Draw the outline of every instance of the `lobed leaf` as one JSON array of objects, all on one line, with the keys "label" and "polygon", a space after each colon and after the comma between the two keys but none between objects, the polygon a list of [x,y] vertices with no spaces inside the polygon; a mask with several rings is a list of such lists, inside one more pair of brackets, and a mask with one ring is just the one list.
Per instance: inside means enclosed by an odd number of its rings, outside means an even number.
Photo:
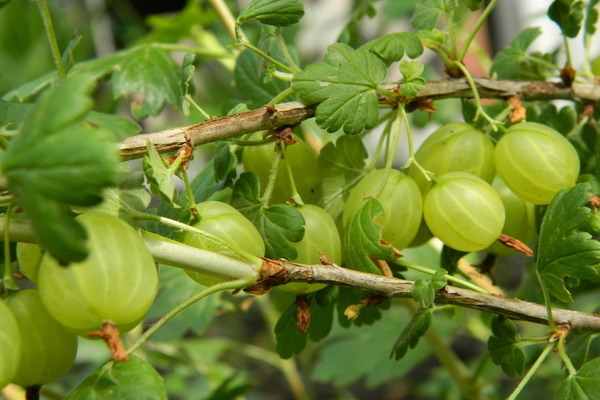
[{"label": "lobed leaf", "polygon": [[344,266],[352,269],[375,274],[381,274],[381,272],[373,262],[372,259],[378,259],[387,261],[391,261],[395,259],[395,255],[391,246],[381,244],[381,236],[382,226],[373,221],[376,216],[383,215],[383,209],[380,203],[376,199],[371,198],[359,209],[351,216],[345,228],[343,245],[344,249]]},{"label": "lobed leaf", "polygon": [[423,29],[434,29],[438,24],[440,17],[450,10],[456,7],[454,0],[422,0],[417,3],[410,22],[413,27],[420,30]]},{"label": "lobed leaf", "polygon": [[369,51],[362,49],[355,50],[346,45],[338,43],[328,47],[328,52],[325,58],[325,63],[317,63],[309,65],[305,70],[299,72],[294,76],[291,87],[298,93],[302,101],[307,104],[314,104],[319,103],[316,109],[316,121],[318,125],[329,132],[333,132],[343,128],[344,132],[350,134],[358,134],[364,129],[373,128],[379,119],[379,111],[377,93],[377,86],[384,80],[386,73],[386,66],[379,58]]},{"label": "lobed leaf", "polygon": [[280,204],[268,207],[262,202],[259,195],[260,185],[259,179],[255,174],[246,172],[241,174],[234,186],[231,201],[231,205],[237,209],[256,226],[265,243],[265,257],[272,258],[284,258],[293,261],[297,256],[297,250],[288,241],[296,242],[301,240],[304,235],[304,219],[301,213],[293,207]]},{"label": "lobed leaf", "polygon": [[14,103],[10,102],[0,99],[0,128],[5,128],[22,122],[26,120],[31,113],[32,109],[35,107],[34,104],[26,103]]},{"label": "lobed leaf", "polygon": [[493,335],[488,339],[488,349],[493,362],[501,367],[504,372],[509,376],[513,377],[522,374],[524,370],[525,362],[524,351],[517,345],[518,337],[518,332],[516,327],[513,322],[506,318],[501,316],[495,316],[491,326]]},{"label": "lobed leaf", "polygon": [[537,267],[541,282],[552,296],[563,302],[569,302],[573,300],[571,294],[565,287],[564,278],[571,277],[585,279],[597,278],[600,255],[600,242],[593,239],[589,233],[577,231],[587,223],[591,210],[585,206],[589,200],[589,192],[591,188],[588,183],[582,183],[569,190],[559,192],[552,201],[547,210],[541,225],[536,259]]},{"label": "lobed leaf", "polygon": [[264,24],[282,27],[289,26],[297,23],[304,16],[304,8],[302,3],[297,0],[253,0],[249,6],[241,12],[237,19],[237,23],[240,24],[249,19],[254,19]]},{"label": "lobed leaf", "polygon": [[322,180],[323,208],[336,220],[340,217],[343,211],[345,203],[351,188],[363,175],[365,164],[364,160],[367,156],[367,151],[361,138],[357,136],[349,136],[345,135],[338,138],[335,144],[333,142],[329,142],[322,148],[318,158],[318,170]]},{"label": "lobed leaf", "polygon": [[180,106],[182,99],[182,94],[180,82],[181,75],[179,67],[165,51],[150,45],[143,45],[134,49],[115,66],[115,70],[112,76],[112,84],[113,94],[115,98],[133,94],[140,94],[142,98],[141,102],[132,103],[132,112],[139,120],[152,115],[156,115],[162,110],[166,103],[176,106]]},{"label": "lobed leaf", "polygon": [[164,160],[160,156],[153,143],[147,140],[146,146],[147,152],[143,159],[142,166],[152,192],[156,195],[160,197],[172,207],[178,207],[174,202],[176,194],[175,186],[172,178],[172,174],[167,167]]},{"label": "lobed leaf", "polygon": [[167,395],[162,376],[146,361],[134,355],[130,355],[130,360],[126,362],[118,362],[112,361],[108,362],[99,368],[68,395],[64,400],[90,400],[114,398],[115,399],[134,399],[157,400],[167,400]]},{"label": "lobed leaf", "polygon": [[598,11],[596,7],[600,1],[600,0],[591,0],[587,2],[586,8],[585,19],[584,25],[586,34],[593,35],[596,30],[596,24],[598,20]]},{"label": "lobed leaf", "polygon": [[102,189],[116,183],[118,171],[118,154],[115,142],[115,135],[109,130],[87,122],[92,103],[89,94],[93,87],[93,81],[88,75],[78,74],[57,85],[42,96],[36,104],[30,118],[24,124],[20,134],[9,143],[2,165],[9,188],[30,218],[41,244],[56,258],[64,263],[83,260],[87,254],[84,229],[67,214],[65,205],[88,206],[98,204],[102,199]]},{"label": "lobed leaf", "polygon": [[[543,80],[552,71],[546,66],[529,57],[526,51],[533,42],[537,38],[541,35],[541,30],[537,27],[532,28],[527,28],[517,35],[509,45],[496,54],[491,69],[492,73],[496,73],[499,79],[532,79]],[[552,64],[552,60],[543,55],[536,55],[536,58]]]},{"label": "lobed leaf", "polygon": [[560,28],[564,36],[572,38],[577,36],[581,28],[581,24],[584,17],[584,5],[583,1],[575,0],[555,0],[550,6],[548,10],[548,15]]},{"label": "lobed leaf", "polygon": [[398,32],[377,38],[365,44],[361,48],[369,51],[377,56],[389,66],[390,64],[403,58],[405,55],[412,59],[416,58],[423,53],[423,46],[420,39],[416,34],[409,32]]},{"label": "lobed leaf", "polygon": [[447,279],[445,275],[449,272],[443,269],[439,269],[428,279],[418,279],[414,284],[411,290],[413,299],[419,302],[423,308],[427,308],[433,305],[436,291],[442,289],[447,283]]},{"label": "lobed leaf", "polygon": [[432,322],[432,310],[429,308],[423,308],[414,314],[410,322],[405,327],[396,341],[391,352],[390,357],[391,359],[393,357],[396,361],[401,359],[405,356],[409,349],[414,349],[417,345],[420,339],[428,330]]},{"label": "lobed leaf", "polygon": [[558,400],[600,400],[600,357],[598,357],[586,363],[577,373],[566,378],[561,385],[555,397]]}]

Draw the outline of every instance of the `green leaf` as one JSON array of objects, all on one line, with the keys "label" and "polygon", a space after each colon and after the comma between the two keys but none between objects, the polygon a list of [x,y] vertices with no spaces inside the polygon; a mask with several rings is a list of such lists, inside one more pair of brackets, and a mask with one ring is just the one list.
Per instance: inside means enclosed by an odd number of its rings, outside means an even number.
[{"label": "green leaf", "polygon": [[583,332],[570,332],[567,342],[567,353],[573,365],[577,370],[587,361],[590,345],[592,340],[599,335],[597,332],[581,331]]},{"label": "green leaf", "polygon": [[231,205],[237,209],[256,226],[264,240],[266,249],[265,258],[284,258],[293,261],[297,256],[297,249],[288,242],[296,242],[301,240],[304,235],[304,218],[298,210],[288,205],[276,205],[267,207],[261,202],[259,194],[260,184],[258,177],[252,173],[242,173],[234,186],[233,191]]},{"label": "green leaf", "polygon": [[389,358],[393,358],[397,361],[401,359],[405,356],[409,349],[414,349],[417,345],[421,337],[426,333],[432,322],[432,310],[429,308],[423,308],[414,314],[410,322],[405,327],[396,341]]},{"label": "green leaf", "polygon": [[132,120],[117,115],[98,112],[94,111],[90,111],[86,119],[87,122],[111,131],[114,135],[116,141],[121,141],[128,137],[141,132],[142,129],[139,124]]},{"label": "green leaf", "polygon": [[598,357],[585,364],[577,373],[566,378],[561,385],[555,397],[556,400],[600,400],[600,357]]},{"label": "green leaf", "polygon": [[329,132],[333,132],[343,128],[345,133],[352,134],[360,133],[362,130],[374,127],[379,117],[379,108],[376,87],[384,80],[386,73],[386,66],[379,58],[369,51],[362,49],[355,50],[345,44],[335,44],[328,47],[328,52],[325,58],[325,63],[317,63],[309,65],[306,69],[296,74],[292,82],[292,89],[298,93],[302,101],[307,104],[321,103],[316,107],[316,120],[318,125]]},{"label": "green leaf", "polygon": [[[267,71],[264,60],[254,52],[247,50],[242,52],[237,59],[234,71],[234,77],[236,85],[245,100],[251,108],[258,108],[268,103],[277,95],[289,87],[289,83],[276,79],[267,80]],[[269,40],[268,44],[261,46],[261,50],[265,51],[277,59],[279,58],[277,48],[273,40]]]},{"label": "green leaf", "polygon": [[469,252],[463,252],[449,247],[444,245],[441,252],[440,261],[440,267],[452,273],[458,270],[458,263],[461,258],[465,256]]},{"label": "green leaf", "polygon": [[145,180],[144,175],[141,171],[130,172],[126,163],[121,163],[121,172],[119,175],[116,187],[109,187],[104,189],[102,195],[103,200],[100,204],[90,207],[73,207],[76,212],[84,212],[94,210],[117,216],[121,215],[123,211],[134,210],[140,212],[145,211],[150,204],[152,197],[144,185]]},{"label": "green leaf", "polygon": [[589,200],[589,192],[591,188],[588,183],[582,183],[569,190],[559,192],[548,207],[541,225],[536,259],[537,267],[541,282],[552,296],[563,302],[569,302],[573,299],[564,284],[565,277],[573,277],[583,279],[590,279],[598,276],[598,270],[600,255],[600,242],[593,239],[589,233],[576,231],[586,225],[591,211],[586,206]]},{"label": "green leaf", "polygon": [[495,57],[491,68],[492,72],[497,74],[498,78],[503,79],[533,79],[542,80],[552,72],[553,70],[542,64],[535,59],[547,62],[551,64],[552,60],[543,55],[531,54],[536,57],[532,59],[526,52],[529,47],[541,34],[541,29],[537,27],[525,29],[514,38],[510,45],[501,50]]},{"label": "green leaf", "polygon": [[430,279],[418,279],[414,284],[411,290],[413,299],[419,302],[423,308],[427,308],[433,305],[436,291],[442,289],[447,283],[447,279],[445,275],[449,272],[443,269],[438,269]]},{"label": "green leaf", "polygon": [[146,145],[147,151],[142,164],[144,172],[150,186],[152,193],[160,197],[170,205],[175,207],[174,199],[176,194],[175,186],[170,171],[156,149],[153,143],[147,140]]},{"label": "green leaf", "polygon": [[423,53],[423,47],[419,38],[416,34],[408,32],[399,32],[380,37],[369,42],[362,46],[361,48],[369,51],[377,56],[389,66],[390,64],[403,58],[405,54],[410,58],[413,59],[419,56]]},{"label": "green leaf", "polygon": [[223,142],[219,142],[216,147],[214,161],[214,169],[215,177],[216,181],[220,181],[226,178],[229,173],[236,168],[237,164],[237,157],[231,151],[230,147],[227,143]]},{"label": "green leaf", "polygon": [[310,305],[311,322],[309,326],[308,336],[312,342],[317,342],[327,337],[331,331],[333,325],[335,304],[331,302],[325,305],[321,305],[317,300],[317,298],[322,290],[309,297]]},{"label": "green leaf", "polygon": [[308,334],[300,332],[297,326],[297,311],[294,303],[291,303],[285,310],[280,317],[276,325],[274,330],[276,342],[276,350],[280,357],[286,359],[290,358],[294,355],[299,354],[306,346]]},{"label": "green leaf", "polygon": [[297,23],[304,16],[304,8],[302,3],[297,0],[253,0],[249,6],[241,12],[237,20],[238,24],[250,19],[255,19],[264,24],[282,27],[289,26]]},{"label": "green leaf", "polygon": [[436,27],[441,16],[455,7],[454,0],[423,0],[418,2],[414,10],[414,12],[410,22],[413,27],[420,30],[423,29],[432,29]]},{"label": "green leaf", "polygon": [[[214,168],[214,159],[207,163],[202,171],[195,176],[191,183],[192,189],[196,203],[204,201],[214,194],[227,187],[229,183],[230,179],[225,179],[221,181],[216,180]],[[230,177],[234,171],[227,176]]]},{"label": "green leaf", "polygon": [[[223,306],[220,294],[214,294],[205,298],[184,310],[172,319],[152,336],[152,341],[159,341],[172,342],[182,338],[191,331],[199,335],[203,334],[212,324],[219,308]],[[156,299],[153,303],[145,318],[148,322],[159,318],[192,296],[206,288],[193,280],[181,269],[168,266],[160,266],[159,273],[160,290]]]},{"label": "green leaf", "polygon": [[483,7],[484,3],[484,0],[466,0],[466,4],[468,8],[472,11],[475,11]]},{"label": "green leaf", "polygon": [[525,359],[523,351],[517,344],[518,339],[518,332],[516,327],[513,322],[506,318],[501,316],[495,316],[492,320],[491,328],[493,334],[488,341],[488,349],[493,362],[497,365],[501,366],[502,370],[509,376],[514,377],[523,373],[525,364]]},{"label": "green leaf", "polygon": [[424,70],[424,64],[414,61],[408,61],[404,60],[399,66],[400,71],[403,76],[405,81],[409,81],[420,77]]},{"label": "green leaf", "polygon": [[594,34],[596,30],[596,24],[598,20],[598,11],[596,7],[600,1],[600,0],[591,0],[587,2],[585,20],[584,27],[585,25],[585,32],[590,35]]},{"label": "green leaf", "polygon": [[116,183],[118,170],[118,153],[112,132],[85,122],[93,102],[88,94],[92,89],[92,80],[87,75],[79,74],[57,85],[42,96],[32,112],[32,117],[25,122],[20,135],[13,139],[8,146],[2,165],[10,190],[31,219],[40,243],[54,256],[64,263],[81,260],[87,256],[84,229],[65,212],[65,205],[89,206],[97,204],[102,200],[102,189]]},{"label": "green leaf", "polygon": [[167,395],[162,378],[158,373],[148,362],[134,355],[130,355],[130,360],[126,362],[120,362],[110,361],[99,368],[68,395],[64,400],[86,400],[109,399],[133,399],[156,400],[167,400]]},{"label": "green leaf", "polygon": [[428,30],[421,30],[416,34],[421,41],[423,46],[429,48],[433,48],[433,49],[441,47],[445,43],[446,39],[447,32],[436,29],[432,29]]},{"label": "green leaf", "polygon": [[564,36],[573,38],[578,35],[584,15],[583,11],[584,7],[584,3],[582,1],[570,0],[555,0],[550,6],[548,10],[548,17],[558,24]]},{"label": "green leaf", "polygon": [[381,274],[381,272],[370,259],[377,259],[391,261],[396,259],[391,245],[381,245],[381,236],[382,226],[373,221],[376,216],[383,215],[383,209],[380,203],[376,199],[371,198],[359,209],[352,215],[348,221],[344,234],[344,266],[352,269],[375,274]]},{"label": "green leaf", "polygon": [[329,141],[321,150],[318,160],[318,169],[319,173],[322,178],[322,204],[324,209],[336,220],[340,217],[343,211],[345,202],[353,185],[362,177],[365,164],[364,160],[368,155],[361,138],[357,136],[351,136],[343,135],[334,143]]},{"label": "green leaf", "polygon": [[132,103],[132,112],[137,119],[142,119],[152,115],[158,115],[167,102],[175,107],[181,105],[182,95],[180,83],[180,68],[165,51],[150,45],[142,45],[132,51],[116,66],[112,78],[112,90],[115,98],[133,94],[139,94],[143,97],[141,101]]},{"label": "green leaf", "polygon": [[[389,358],[390,349],[397,337],[391,336],[401,327],[409,324],[410,318],[404,307],[393,307],[385,313],[385,317],[373,325],[357,327],[353,326],[349,329],[335,325],[332,333],[321,348],[312,373],[312,381],[331,383],[340,388],[349,387],[355,382],[359,381],[368,388],[376,388],[389,381],[394,382],[403,377],[420,364],[431,354],[431,350],[427,343],[421,343],[400,363]],[[363,398],[378,398],[380,397],[366,396]],[[448,328],[443,333],[448,335]]]},{"label": "green leaf", "polygon": [[35,105],[28,103],[13,103],[0,99],[0,128],[9,128],[14,125],[22,122],[26,120],[31,113]]}]

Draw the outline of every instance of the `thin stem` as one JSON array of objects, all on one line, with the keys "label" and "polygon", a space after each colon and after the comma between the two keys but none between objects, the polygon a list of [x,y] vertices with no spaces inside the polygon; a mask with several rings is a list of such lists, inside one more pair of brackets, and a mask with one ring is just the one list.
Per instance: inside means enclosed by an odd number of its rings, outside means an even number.
[{"label": "thin stem", "polygon": [[484,110],[482,106],[480,97],[476,86],[468,70],[464,66],[461,62],[456,61],[452,64],[460,69],[463,73],[467,82],[471,88],[476,105],[476,113],[474,119],[477,120],[480,116],[487,120],[491,126],[492,130],[497,131],[496,124],[499,124],[499,122],[490,117]]},{"label": "thin stem", "polygon": [[184,161],[186,161],[187,156],[183,151],[173,162],[169,167],[167,170],[168,174],[175,174],[175,173],[180,167]]},{"label": "thin stem", "polygon": [[[488,291],[465,280],[445,273],[444,277],[448,280],[461,285],[476,292],[484,294],[489,294]],[[397,264],[413,270],[425,273],[433,276],[436,272],[436,270],[404,261],[399,259],[395,261]]]},{"label": "thin stem", "polygon": [[[6,224],[4,227],[3,237],[4,245],[4,276],[2,281],[2,285],[4,289],[15,290],[19,290],[19,288],[16,284],[14,280],[14,270],[11,259],[10,252],[10,224]],[[12,214],[13,206],[14,205],[10,204],[7,209],[5,216],[6,220],[10,221]]]},{"label": "thin stem", "polygon": [[200,107],[193,99],[189,94],[184,95],[184,99],[198,111],[206,120],[210,120],[211,116]]},{"label": "thin stem", "polygon": [[275,159],[273,160],[273,164],[270,172],[268,182],[262,197],[261,198],[261,203],[268,204],[271,198],[277,176],[279,166],[282,156],[281,150],[276,151]]},{"label": "thin stem", "polygon": [[555,343],[548,343],[548,344],[535,362],[524,377],[519,384],[511,394],[507,400],[515,400],[525,386],[531,378],[539,368],[545,359],[555,346]]},{"label": "thin stem", "polygon": [[181,168],[180,173],[182,181],[183,180],[186,192],[188,199],[188,207],[192,212],[192,217],[194,221],[198,221],[198,212],[196,206],[196,201],[189,177],[185,168]]},{"label": "thin stem", "polygon": [[295,93],[295,92],[292,88],[288,88],[283,91],[274,97],[268,104],[271,105],[277,104],[281,102],[287,98]]},{"label": "thin stem", "polygon": [[560,71],[560,68],[553,64],[539,57],[530,55],[531,54],[525,54],[523,57],[524,59],[535,62],[546,67],[546,68],[551,69],[555,71]]},{"label": "thin stem", "polygon": [[[296,186],[294,177],[292,173],[291,167],[289,162],[285,162],[285,167],[287,175],[291,188],[292,193],[291,197],[293,201],[297,204],[302,205],[304,204],[302,199],[298,191]],[[287,147],[284,143],[281,148],[282,157],[285,159]]]},{"label": "thin stem", "polygon": [[550,294],[549,294],[548,290],[545,285],[544,285],[538,270],[536,268],[536,275],[541,288],[547,313],[548,326],[552,332],[557,332],[558,330],[555,324],[552,311]]},{"label": "thin stem", "polygon": [[575,368],[566,352],[565,345],[565,341],[567,337],[566,333],[559,336],[559,339],[557,343],[557,350],[559,355],[563,361],[569,372],[569,375],[572,376],[576,374],[577,372],[576,368]]},{"label": "thin stem", "polygon": [[[217,16],[227,31],[229,35],[235,43],[237,41],[238,35],[236,32],[236,21],[233,15],[224,0],[207,0],[208,4],[210,5],[217,15]],[[245,40],[244,35],[240,31],[239,36]]]},{"label": "thin stem", "polygon": [[408,148],[409,156],[407,161],[402,167],[402,169],[408,168],[413,165],[420,171],[427,181],[431,181],[433,173],[430,172],[424,169],[418,162],[415,157],[414,141],[413,139],[412,130],[407,116],[404,107],[401,107],[400,109],[407,133]]},{"label": "thin stem", "polygon": [[57,41],[49,9],[46,0],[36,0],[39,7],[40,12],[50,47],[53,58],[58,71],[59,80],[64,81],[66,78],[66,71],[64,67]]},{"label": "thin stem", "polygon": [[479,17],[473,29],[469,33],[457,58],[458,61],[462,62],[467,53],[470,46],[476,35],[480,29],[487,19],[492,10],[493,10],[498,2],[498,0],[491,0],[483,12]]},{"label": "thin stem", "polygon": [[573,64],[572,63],[572,56],[570,48],[569,39],[565,36],[563,36],[563,40],[565,48],[565,53],[567,58],[566,65],[567,67],[571,68]]},{"label": "thin stem", "polygon": [[290,53],[286,43],[283,37],[280,32],[276,35],[276,40],[281,50],[284,57],[291,68],[296,72],[302,71],[301,70],[301,69],[297,64]]},{"label": "thin stem", "polygon": [[[397,150],[400,135],[401,131],[401,123],[402,115],[397,109],[395,112],[395,116],[391,122],[390,126],[388,148],[386,153],[386,157],[385,164],[384,168],[388,170],[392,168]],[[384,181],[385,182],[387,180],[387,176]]]},{"label": "thin stem", "polygon": [[[293,80],[294,74],[286,72],[283,72],[276,70],[272,72],[272,76],[282,81],[286,82],[290,82]],[[274,104],[276,103],[271,103]]]},{"label": "thin stem", "polygon": [[127,353],[131,354],[135,351],[148,340],[150,336],[163,326],[170,320],[178,314],[193,304],[209,295],[220,291],[240,289],[246,287],[255,281],[254,275],[250,278],[246,278],[220,283],[212,286],[192,296],[178,305],[166,314],[146,331],[140,337],[128,350]]},{"label": "thin stem", "polygon": [[278,68],[286,72],[293,74],[297,72],[288,66],[275,59],[250,43],[242,40],[240,43],[241,45],[254,52],[261,57],[275,65]]},{"label": "thin stem", "polygon": [[456,59],[457,51],[457,37],[453,19],[454,19],[454,8],[450,8],[445,14],[446,18],[446,27],[448,31],[448,35],[450,48],[450,58],[454,60]]}]

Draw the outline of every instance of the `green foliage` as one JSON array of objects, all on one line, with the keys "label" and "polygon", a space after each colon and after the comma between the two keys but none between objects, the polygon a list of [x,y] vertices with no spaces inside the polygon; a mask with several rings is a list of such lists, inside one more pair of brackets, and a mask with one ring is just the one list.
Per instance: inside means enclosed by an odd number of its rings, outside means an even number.
[{"label": "green foliage", "polygon": [[369,42],[361,47],[376,55],[389,66],[393,62],[401,60],[405,55],[412,59],[416,58],[423,53],[423,47],[420,40],[415,34],[408,32],[399,32],[380,37]]},{"label": "green foliage", "polygon": [[559,25],[564,36],[573,38],[577,36],[581,27],[581,23],[584,17],[584,2],[575,0],[555,0],[550,6],[548,10],[548,16]]},{"label": "green foliage", "polygon": [[513,322],[501,316],[497,316],[492,319],[491,327],[493,335],[489,337],[488,344],[488,349],[493,362],[501,367],[504,372],[509,376],[517,376],[523,373],[525,365],[525,356],[523,351],[518,344],[519,338],[517,329]]},{"label": "green foliage", "polygon": [[542,80],[550,74],[548,67],[540,63],[539,60],[552,62],[544,56],[530,57],[526,51],[530,46],[542,33],[540,28],[535,27],[533,28],[527,28],[517,35],[509,45],[496,54],[491,68],[492,72],[497,74],[498,78],[503,79],[527,79]]},{"label": "green foliage", "polygon": [[335,219],[341,216],[344,208],[344,201],[348,195],[352,184],[362,176],[365,164],[364,159],[367,155],[365,147],[361,139],[356,136],[345,136],[340,137],[335,144],[332,142],[327,143],[321,150],[318,160],[318,167],[319,173],[322,177],[322,182],[323,208]]},{"label": "green foliage", "polygon": [[21,103],[14,103],[10,102],[0,99],[0,128],[11,127],[11,126],[25,121],[30,114],[34,106],[33,104]]},{"label": "green foliage", "polygon": [[597,278],[600,253],[600,243],[592,238],[590,234],[576,231],[586,223],[591,210],[585,206],[589,200],[590,185],[586,184],[579,184],[572,189],[558,193],[548,208],[541,226],[536,260],[538,272],[542,283],[553,297],[563,302],[573,302],[572,296],[565,286],[564,278],[571,277],[585,279]]},{"label": "green foliage", "polygon": [[26,121],[21,131],[21,135],[11,142],[2,161],[2,167],[9,182],[9,187],[30,217],[40,241],[50,253],[64,263],[82,260],[87,255],[84,229],[64,211],[64,204],[84,206],[94,205],[102,201],[101,192],[103,188],[115,184],[117,179],[117,155],[114,143],[115,139],[113,132],[103,127],[89,124],[85,119],[93,105],[88,93],[93,89],[93,83],[88,75],[80,74],[56,86],[41,97],[31,112],[37,118]]},{"label": "green foliage", "polygon": [[400,89],[400,93],[405,97],[410,98],[416,97],[417,93],[426,86],[426,81],[421,76],[424,70],[424,65],[421,63],[413,61],[403,61],[400,65],[400,71],[403,76],[402,80],[403,84]]},{"label": "green foliage", "polygon": [[153,46],[148,45],[137,48],[133,51],[118,64],[112,77],[112,89],[115,97],[119,97],[134,94],[141,94],[144,99],[140,102],[131,103],[131,110],[138,120],[151,116],[155,116],[160,112],[166,103],[176,106],[181,104],[180,70],[178,66],[166,52]]},{"label": "green foliage", "polygon": [[328,52],[325,58],[325,63],[312,64],[294,76],[291,87],[298,93],[302,101],[308,104],[319,103],[316,110],[317,114],[316,120],[320,127],[330,132],[336,131],[343,128],[344,132],[350,134],[358,134],[364,129],[372,128],[377,123],[378,114],[377,86],[385,79],[386,71],[385,65],[379,58],[369,51],[362,49],[355,50],[344,44],[335,44],[328,47]]},{"label": "green foliage", "polygon": [[412,26],[417,29],[434,29],[438,24],[440,17],[449,11],[455,8],[455,2],[451,0],[425,0],[417,3],[411,21]]},{"label": "green foliage", "polygon": [[231,205],[235,207],[255,225],[263,238],[266,249],[265,256],[269,258],[284,258],[292,260],[297,257],[297,251],[288,241],[295,242],[300,241],[304,234],[304,219],[299,211],[289,205],[277,205],[266,207],[259,197],[260,185],[257,175],[251,173],[243,173],[235,183],[231,201]]},{"label": "green foliage", "polygon": [[175,186],[172,179],[172,175],[167,166],[165,161],[161,158],[153,144],[148,140],[146,143],[147,152],[143,160],[143,167],[144,173],[150,185],[151,190],[155,195],[159,196],[166,202],[172,206],[177,206],[173,203],[176,193]]},{"label": "green foliage", "polygon": [[297,0],[253,0],[251,4],[238,15],[237,22],[240,24],[250,19],[255,19],[264,24],[282,27],[289,26],[295,24],[301,19],[304,14],[304,8],[301,2]]},{"label": "green foliage", "polygon": [[88,400],[112,397],[125,399],[134,398],[143,398],[149,400],[158,400],[167,399],[167,395],[162,378],[154,368],[146,361],[136,356],[131,355],[129,362],[120,362],[110,361],[99,368],[75,389],[66,399],[71,400]]},{"label": "green foliage", "polygon": [[446,274],[449,272],[443,269],[439,269],[430,279],[419,279],[415,281],[411,290],[412,292],[412,298],[420,303],[423,308],[431,307],[433,305],[436,291],[442,289],[447,283]]},{"label": "green foliage", "polygon": [[359,209],[351,216],[345,228],[343,244],[344,254],[344,265],[348,268],[380,275],[380,271],[370,259],[377,259],[387,261],[392,261],[395,257],[391,246],[381,244],[381,234],[382,226],[374,222],[375,217],[383,214],[383,209],[377,199],[371,198]]},{"label": "green foliage", "polygon": [[432,313],[432,309],[428,308],[422,308],[414,314],[410,322],[405,327],[396,341],[393,347],[390,357],[399,360],[405,356],[409,349],[414,349],[418,344],[421,338],[428,330],[433,320]]},{"label": "green foliage", "polygon": [[559,390],[556,395],[555,399],[568,400],[596,400],[600,399],[600,379],[599,375],[600,371],[600,358],[597,358],[585,364],[576,374],[572,375],[565,379],[561,385]]}]

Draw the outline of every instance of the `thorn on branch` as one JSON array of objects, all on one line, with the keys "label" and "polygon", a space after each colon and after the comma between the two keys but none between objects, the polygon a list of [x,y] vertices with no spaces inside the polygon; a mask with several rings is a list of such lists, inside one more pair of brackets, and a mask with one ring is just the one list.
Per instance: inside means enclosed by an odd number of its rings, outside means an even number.
[{"label": "thorn on branch", "polygon": [[297,295],[295,301],[297,325],[300,332],[307,333],[310,325],[311,316],[308,299],[307,299],[306,295]]}]

